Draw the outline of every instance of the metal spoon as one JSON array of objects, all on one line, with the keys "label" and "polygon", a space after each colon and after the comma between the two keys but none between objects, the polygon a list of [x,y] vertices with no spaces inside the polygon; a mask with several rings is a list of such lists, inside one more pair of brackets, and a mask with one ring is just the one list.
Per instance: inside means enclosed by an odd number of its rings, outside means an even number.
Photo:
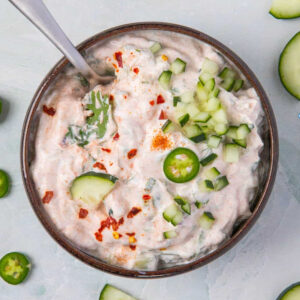
[{"label": "metal spoon", "polygon": [[97,82],[97,84],[107,84],[114,80],[115,76],[103,76],[99,75],[90,67],[82,56],[79,52],[73,45],[57,23],[47,8],[41,0],[8,0],[26,17],[49,39],[68,59],[77,70],[84,75],[90,79]]}]

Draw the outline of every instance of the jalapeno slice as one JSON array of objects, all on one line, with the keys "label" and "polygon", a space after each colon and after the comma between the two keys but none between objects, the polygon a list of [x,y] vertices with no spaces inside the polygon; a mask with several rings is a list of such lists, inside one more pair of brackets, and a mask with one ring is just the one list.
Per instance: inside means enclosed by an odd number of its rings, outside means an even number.
[{"label": "jalapeno slice", "polygon": [[2,170],[0,170],[0,198],[4,197],[7,194],[9,186],[9,182],[8,175]]},{"label": "jalapeno slice", "polygon": [[164,162],[163,169],[165,176],[171,181],[178,183],[184,183],[189,181],[196,177],[199,171],[200,165],[199,160],[196,154],[191,150],[187,148],[179,147],[170,152],[167,156]]},{"label": "jalapeno slice", "polygon": [[10,284],[16,285],[24,281],[24,280],[28,274],[29,271],[31,266],[29,260],[23,254],[16,252],[11,252],[2,257],[0,261],[0,276],[1,276],[3,280]]}]

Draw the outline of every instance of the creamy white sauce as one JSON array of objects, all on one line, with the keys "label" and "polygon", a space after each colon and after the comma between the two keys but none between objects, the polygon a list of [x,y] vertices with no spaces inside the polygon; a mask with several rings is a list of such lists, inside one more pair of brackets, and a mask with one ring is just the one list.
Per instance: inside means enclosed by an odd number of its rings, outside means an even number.
[{"label": "creamy white sauce", "polygon": [[[106,261],[131,269],[156,269],[159,260],[176,264],[185,263],[217,248],[219,244],[230,236],[234,224],[238,219],[250,216],[249,203],[252,198],[252,191],[258,184],[254,167],[259,160],[259,154],[263,144],[258,133],[262,112],[259,100],[253,88],[241,91],[235,95],[222,90],[219,97],[227,112],[231,124],[249,123],[255,125],[248,137],[248,146],[243,152],[238,163],[229,164],[224,162],[221,145],[215,152],[219,155],[212,165],[201,168],[197,177],[191,181],[183,184],[175,184],[166,179],[162,169],[164,159],[171,149],[182,146],[192,149],[200,159],[206,156],[208,151],[205,143],[195,144],[178,132],[168,134],[172,147],[165,150],[155,150],[151,147],[153,138],[158,134],[165,120],[159,120],[161,109],[165,111],[170,119],[174,118],[172,92],[163,90],[157,80],[162,71],[168,69],[172,61],[178,57],[187,62],[186,72],[173,77],[172,82],[173,92],[179,95],[189,90],[194,90],[198,80],[200,70],[205,57],[212,59],[222,67],[225,63],[213,48],[198,41],[181,35],[155,31],[125,35],[97,46],[91,51],[94,57],[109,64],[118,65],[113,55],[117,50],[122,52],[123,68],[117,67],[117,80],[109,87],[98,87],[94,89],[114,96],[112,109],[104,138],[100,140],[92,139],[88,145],[83,148],[75,144],[65,143],[65,136],[70,125],[84,126],[86,113],[83,108],[83,92],[74,76],[74,70],[69,70],[67,75],[62,76],[44,102],[47,106],[55,108],[56,112],[53,117],[41,112],[36,141],[36,156],[31,170],[38,190],[42,199],[46,191],[54,191],[54,197],[45,207],[56,225],[65,235],[81,247]],[[85,203],[72,200],[69,189],[73,179],[85,172],[98,169],[92,167],[95,162],[104,163],[108,173],[120,178],[115,187],[98,208],[88,207]],[[192,203],[192,215],[185,215],[182,223],[176,227],[165,221],[161,214],[172,203],[174,194],[188,198],[193,204],[197,200],[203,202],[209,200],[203,208],[197,209]],[[222,174],[227,176],[230,184],[221,191],[204,194],[199,191],[198,182],[204,179],[202,173],[214,165]],[[100,226],[100,222],[108,217],[109,210],[115,219],[124,218],[124,223],[117,231],[124,236],[118,239],[113,238],[112,229],[103,231],[103,241],[99,242],[94,235]],[[216,220],[211,230],[203,230],[198,224],[198,220],[204,211],[210,211]],[[146,203],[143,198],[147,181],[152,177],[156,181],[150,194],[152,199]],[[154,41],[160,42],[163,47],[158,54],[153,55],[149,49]],[[136,250],[130,249],[127,232],[135,232]],[[126,216],[132,207],[139,207],[143,210],[130,220]],[[151,106],[149,102],[156,99],[158,94],[164,95],[165,103]],[[177,237],[166,240],[163,236],[163,232],[176,229]],[[77,216],[80,208],[85,208],[89,212],[87,218],[81,219]],[[137,149],[137,155],[129,160],[126,154],[132,149]],[[117,141],[112,138],[117,131],[120,136]],[[111,148],[111,153],[104,152],[101,148]],[[134,67],[139,69],[138,75],[133,71]],[[162,59],[162,55],[166,55],[168,60]]]}]

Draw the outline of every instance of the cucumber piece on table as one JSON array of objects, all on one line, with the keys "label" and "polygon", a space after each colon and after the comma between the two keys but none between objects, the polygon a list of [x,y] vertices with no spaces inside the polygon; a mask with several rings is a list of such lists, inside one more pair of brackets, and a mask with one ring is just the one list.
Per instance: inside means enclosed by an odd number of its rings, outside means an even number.
[{"label": "cucumber piece on table", "polygon": [[150,47],[150,51],[154,54],[158,52],[162,47],[161,47],[160,43],[156,42]]},{"label": "cucumber piece on table", "polygon": [[186,114],[185,114],[178,119],[178,121],[181,127],[184,127],[189,120],[190,119],[190,115],[188,113]]},{"label": "cucumber piece on table", "polygon": [[169,239],[174,238],[178,235],[177,234],[175,230],[169,230],[171,231],[167,231],[163,233],[165,239]]},{"label": "cucumber piece on table", "polygon": [[172,132],[176,130],[176,126],[172,121],[168,120],[163,124],[162,128],[161,128],[164,133],[168,133]]},{"label": "cucumber piece on table", "polygon": [[240,153],[238,144],[230,143],[225,145],[224,146],[224,158],[225,162],[231,163],[235,163],[239,161],[239,157]]},{"label": "cucumber piece on table", "polygon": [[207,58],[205,58],[203,63],[202,68],[203,71],[213,75],[217,75],[219,71],[219,67],[217,63],[212,60],[211,60]]},{"label": "cucumber piece on table", "polygon": [[213,225],[215,221],[215,219],[213,215],[209,212],[204,212],[202,216],[200,217],[199,222],[200,227],[202,227],[204,229],[209,230]]},{"label": "cucumber piece on table", "polygon": [[213,153],[212,153],[200,161],[200,164],[203,166],[205,166],[213,162],[218,156],[217,154]]},{"label": "cucumber piece on table", "polygon": [[290,19],[300,17],[300,1],[298,0],[273,0],[269,13],[273,16],[278,19]]},{"label": "cucumber piece on table", "polygon": [[108,284],[106,284],[102,290],[100,295],[99,300],[137,300],[137,299],[116,288]]},{"label": "cucumber piece on table", "polygon": [[279,73],[281,81],[284,86],[289,93],[294,96],[300,101],[300,71],[299,73],[300,65],[300,30],[288,43],[285,47],[280,56],[279,65]]},{"label": "cucumber piece on table", "polygon": [[168,70],[169,71],[163,71],[159,77],[158,80],[160,84],[163,89],[168,89],[170,87],[170,83],[172,75],[172,72]]},{"label": "cucumber piece on table", "polygon": [[209,137],[208,140],[207,144],[209,148],[218,148],[218,147],[220,143],[222,138],[218,136],[214,135],[213,135]]},{"label": "cucumber piece on table", "polygon": [[223,177],[218,178],[216,181],[214,186],[216,191],[219,191],[226,187],[229,183],[227,177],[225,176],[221,176]]},{"label": "cucumber piece on table", "polygon": [[209,180],[213,180],[217,178],[220,174],[219,170],[217,168],[213,167],[209,169],[204,172],[204,177],[208,179]]},{"label": "cucumber piece on table", "polygon": [[185,72],[186,66],[186,62],[179,58],[176,58],[172,63],[170,67],[170,69],[175,75]]},{"label": "cucumber piece on table", "polygon": [[89,205],[97,206],[113,188],[115,184],[118,179],[111,175],[103,173],[92,172],[88,172],[79,176],[73,180],[70,190],[73,200],[80,200],[84,202]]},{"label": "cucumber piece on table", "polygon": [[293,284],[287,288],[278,296],[277,300],[296,300],[300,299],[300,282],[296,282],[298,283]]}]

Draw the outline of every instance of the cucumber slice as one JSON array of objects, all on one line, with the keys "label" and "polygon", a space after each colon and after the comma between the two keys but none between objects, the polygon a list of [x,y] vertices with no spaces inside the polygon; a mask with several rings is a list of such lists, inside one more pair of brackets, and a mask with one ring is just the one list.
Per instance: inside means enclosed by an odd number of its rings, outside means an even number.
[{"label": "cucumber slice", "polygon": [[204,212],[202,216],[200,217],[199,222],[200,227],[201,227],[206,230],[207,230],[211,229],[215,221],[215,219],[213,215],[209,212]]},{"label": "cucumber slice", "polygon": [[245,139],[251,131],[247,124],[241,124],[238,128],[236,132],[236,138],[239,139]]},{"label": "cucumber slice", "polygon": [[156,42],[150,47],[150,51],[154,54],[156,53],[162,48],[160,43]]},{"label": "cucumber slice", "polygon": [[180,96],[182,97],[180,97],[182,102],[185,103],[189,103],[194,102],[194,91],[187,91]]},{"label": "cucumber slice", "polygon": [[244,148],[248,147],[247,146],[247,142],[246,138],[244,139],[233,139],[233,142],[238,145]]},{"label": "cucumber slice", "polygon": [[183,219],[183,217],[182,213],[179,209],[177,205],[175,203],[173,204],[172,204],[168,207],[166,209],[163,213],[163,216],[166,221],[170,222],[175,226],[179,224]]},{"label": "cucumber slice", "polygon": [[206,123],[211,117],[211,115],[207,112],[201,112],[199,113],[195,116],[191,118],[193,121],[202,123]]},{"label": "cucumber slice", "polygon": [[217,123],[221,123],[225,124],[228,123],[227,116],[227,115],[224,109],[222,108],[219,109],[212,114],[212,119]]},{"label": "cucumber slice", "polygon": [[177,96],[174,96],[173,99],[173,106],[176,107],[178,102],[181,102],[181,97]]},{"label": "cucumber slice", "polygon": [[181,211],[178,211],[178,212],[175,217],[171,220],[172,225],[176,226],[181,223],[183,219],[183,215]]},{"label": "cucumber slice", "polygon": [[84,202],[89,205],[96,206],[100,204],[100,203],[105,197],[113,188],[115,184],[118,179],[111,175],[102,173],[92,172],[87,173],[83,174],[73,180],[70,190],[73,200],[80,200]]},{"label": "cucumber slice", "polygon": [[218,96],[220,92],[220,89],[215,86],[215,87],[209,94],[209,98],[215,97],[219,97]]},{"label": "cucumber slice", "polygon": [[238,92],[243,86],[244,82],[242,79],[237,79],[239,80],[236,80],[233,86],[233,90],[234,92]]},{"label": "cucumber slice", "polygon": [[300,17],[300,1],[298,0],[273,0],[269,13],[273,16],[278,19],[290,19]]},{"label": "cucumber slice", "polygon": [[218,178],[215,183],[215,190],[218,191],[222,190],[224,188],[229,184],[228,180],[226,176],[221,176],[223,177]]},{"label": "cucumber slice", "polygon": [[219,123],[215,125],[214,128],[214,129],[217,134],[217,135],[221,136],[227,133],[228,129],[228,128],[227,124]]},{"label": "cucumber slice", "polygon": [[204,86],[208,91],[212,92],[214,90],[215,84],[215,80],[216,79],[212,78],[208,80],[207,80],[204,85]]},{"label": "cucumber slice", "polygon": [[187,200],[179,196],[175,196],[174,199],[175,202],[181,206],[186,204],[187,202],[188,204]]},{"label": "cucumber slice", "polygon": [[204,87],[201,82],[198,82],[196,89],[196,93],[197,97],[198,98],[200,102],[204,102],[208,100],[208,94],[209,92]]},{"label": "cucumber slice", "polygon": [[200,161],[200,164],[203,166],[205,166],[213,162],[218,156],[217,154],[213,153],[212,153]]},{"label": "cucumber slice", "polygon": [[220,143],[222,138],[218,136],[213,135],[211,136],[210,136],[207,143],[208,147],[213,148],[218,148],[218,147]]},{"label": "cucumber slice", "polygon": [[108,284],[106,284],[102,290],[100,295],[99,300],[137,300],[137,299],[131,296],[116,288]]},{"label": "cucumber slice", "polygon": [[190,215],[191,215],[191,207],[190,203],[186,202],[188,203],[185,203],[185,204],[181,206],[181,209],[186,213]]},{"label": "cucumber slice", "polygon": [[220,174],[219,170],[217,168],[213,167],[214,168],[211,168],[205,171],[203,175],[205,175],[203,176],[209,180],[213,180],[217,178]]},{"label": "cucumber slice", "polygon": [[196,200],[195,205],[199,210],[202,206],[202,203],[198,201],[197,202]]},{"label": "cucumber slice", "polygon": [[199,110],[199,106],[198,104],[194,102],[195,103],[188,103],[185,108],[186,112],[189,114],[191,119],[192,119],[196,116],[202,112]]},{"label": "cucumber slice", "polygon": [[224,79],[228,78],[235,79],[236,75],[236,72],[231,69],[227,67],[225,67],[221,72],[219,75],[220,78]]},{"label": "cucumber slice", "polygon": [[205,111],[212,112],[216,111],[220,108],[221,104],[220,100],[218,98],[214,97],[210,98],[207,102],[205,106]]},{"label": "cucumber slice", "polygon": [[235,163],[239,161],[239,154],[240,156],[239,147],[237,144],[232,143],[224,145],[224,158],[225,162],[231,163]]},{"label": "cucumber slice", "polygon": [[237,139],[237,131],[238,127],[236,126],[229,126],[227,133],[226,131],[226,136],[228,136],[228,137],[233,139]]},{"label": "cucumber slice", "polygon": [[300,66],[300,32],[298,32],[288,43],[285,47],[280,56],[279,65],[279,73],[281,81],[284,86],[289,93],[294,96],[300,101],[300,72],[299,74]]},{"label": "cucumber slice", "polygon": [[235,80],[232,78],[225,78],[221,83],[221,87],[225,89],[226,91],[230,92],[232,90],[235,83]]},{"label": "cucumber slice", "polygon": [[175,61],[173,61],[170,67],[170,69],[175,75],[185,72],[186,66],[186,62],[185,62],[179,58],[176,58]]},{"label": "cucumber slice", "polygon": [[214,75],[214,76],[218,74],[219,70],[219,67],[217,63],[207,58],[205,58],[203,63],[202,68],[203,71],[208,73]]},{"label": "cucumber slice", "polygon": [[161,128],[164,133],[168,133],[172,132],[176,130],[176,126],[172,121],[168,120],[163,124],[162,128]]},{"label": "cucumber slice", "polygon": [[300,299],[300,282],[296,282],[298,283],[293,284],[287,288],[278,296],[277,300],[296,300]]},{"label": "cucumber slice", "polygon": [[177,234],[175,230],[169,230],[171,231],[167,231],[163,233],[165,239],[169,239],[174,238],[178,235]]},{"label": "cucumber slice", "polygon": [[207,179],[205,180],[201,182],[200,181],[199,187],[200,191],[204,192],[204,193],[213,191],[214,190],[214,186],[212,181]]},{"label": "cucumber slice", "polygon": [[170,83],[172,75],[172,72],[168,70],[169,71],[163,71],[159,77],[158,80],[160,84],[163,89],[168,89],[170,87]]},{"label": "cucumber slice", "polygon": [[211,79],[213,78],[213,75],[209,73],[201,71],[203,72],[200,73],[199,80],[203,85]]},{"label": "cucumber slice", "polygon": [[206,140],[206,135],[203,133],[198,125],[186,125],[184,128],[184,132],[186,137],[187,137],[191,140],[196,143],[198,143],[202,141]]},{"label": "cucumber slice", "polygon": [[190,119],[190,115],[187,113],[185,115],[181,116],[178,120],[179,123],[181,127],[184,127],[189,120]]}]

